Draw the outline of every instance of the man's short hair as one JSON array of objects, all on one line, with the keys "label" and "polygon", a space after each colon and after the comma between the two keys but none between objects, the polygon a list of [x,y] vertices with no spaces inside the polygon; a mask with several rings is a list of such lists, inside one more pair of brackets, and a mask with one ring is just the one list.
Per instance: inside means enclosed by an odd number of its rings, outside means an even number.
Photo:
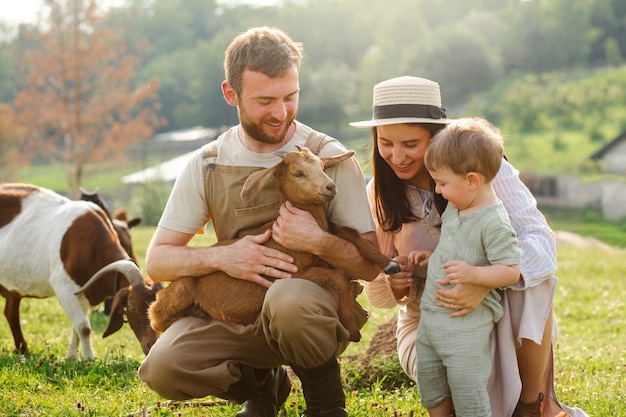
[{"label": "man's short hair", "polygon": [[271,78],[284,76],[293,66],[299,69],[302,59],[302,44],[294,41],[280,29],[269,27],[256,27],[248,30],[235,37],[225,52],[224,68],[226,80],[238,96],[241,94],[242,84],[242,75],[245,70],[259,72]]}]

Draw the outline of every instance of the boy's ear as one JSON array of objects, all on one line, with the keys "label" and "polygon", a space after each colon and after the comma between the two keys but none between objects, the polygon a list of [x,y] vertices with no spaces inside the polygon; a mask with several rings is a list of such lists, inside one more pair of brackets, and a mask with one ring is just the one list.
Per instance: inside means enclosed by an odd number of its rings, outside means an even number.
[{"label": "boy's ear", "polygon": [[470,172],[466,174],[466,179],[471,190],[473,191],[478,188],[478,187],[482,182],[482,177],[476,172]]}]

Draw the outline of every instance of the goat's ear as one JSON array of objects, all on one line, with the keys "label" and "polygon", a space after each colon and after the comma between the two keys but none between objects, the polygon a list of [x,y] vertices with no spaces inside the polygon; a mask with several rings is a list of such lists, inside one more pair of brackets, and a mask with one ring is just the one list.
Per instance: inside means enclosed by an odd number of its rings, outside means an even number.
[{"label": "goat's ear", "polygon": [[335,156],[330,157],[326,157],[320,158],[324,164],[324,168],[327,168],[336,165],[341,162],[351,157],[355,154],[355,151],[351,150],[349,150],[343,154]]},{"label": "goat's ear", "polygon": [[240,195],[243,201],[246,202],[257,196],[263,187],[274,178],[274,174],[277,168],[282,162],[272,167],[253,172],[246,180],[243,187]]},{"label": "goat's ear", "polygon": [[113,219],[115,219],[123,221],[127,221],[128,217],[128,211],[126,208],[122,207],[121,208],[117,208],[114,212],[112,216]]},{"label": "goat's ear", "polygon": [[108,325],[103,334],[103,339],[110,335],[120,330],[124,322],[124,309],[127,305],[129,290],[129,288],[121,288],[114,297],[111,308]]},{"label": "goat's ear", "polygon": [[140,224],[142,220],[142,217],[137,217],[133,218],[127,222],[128,228],[130,229]]}]

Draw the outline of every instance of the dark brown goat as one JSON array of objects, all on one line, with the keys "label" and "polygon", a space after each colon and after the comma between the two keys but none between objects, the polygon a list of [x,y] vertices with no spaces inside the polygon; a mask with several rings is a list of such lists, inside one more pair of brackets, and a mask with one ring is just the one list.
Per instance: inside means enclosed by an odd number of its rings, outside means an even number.
[{"label": "dark brown goat", "polygon": [[[299,208],[310,212],[322,228],[352,242],[367,260],[390,272],[397,272],[398,265],[379,251],[371,244],[360,237],[359,233],[353,229],[344,227],[336,228],[328,221],[323,204],[336,196],[335,183],[324,173],[324,168],[335,165],[355,154],[353,150],[338,156],[320,159],[307,148],[299,147],[299,151],[288,152],[281,162],[271,168],[258,171],[248,177],[241,194],[243,201],[251,200],[271,180],[275,179],[283,202],[289,201]],[[183,277],[175,280],[157,294],[156,301],[148,308],[152,329],[163,332],[175,321],[184,316],[212,317],[222,321],[243,324],[251,324],[258,318],[267,288],[252,282],[232,278],[221,270],[201,277]],[[288,250],[271,239],[265,245],[290,254],[298,267],[297,277],[311,280],[323,287],[331,289],[337,293],[339,298],[339,319],[350,333],[350,340],[360,341],[360,333],[353,312],[354,300],[362,286],[343,271],[333,268],[313,254]],[[273,221],[262,227],[257,233],[271,228]],[[215,245],[228,245],[234,241],[222,241]]]},{"label": "dark brown goat", "polygon": [[[99,187],[92,191],[88,191],[80,186],[80,200],[92,202],[100,207],[111,221],[119,239],[120,243],[130,258],[137,262],[137,258],[133,249],[130,230],[141,223],[142,219],[141,217],[128,218],[128,212],[126,208],[117,208],[112,215],[104,199],[99,195]],[[113,299],[110,298],[104,301],[104,312],[107,316],[111,315]],[[121,311],[114,311],[113,314],[118,316],[124,313]],[[120,305],[120,309],[125,306]]]}]

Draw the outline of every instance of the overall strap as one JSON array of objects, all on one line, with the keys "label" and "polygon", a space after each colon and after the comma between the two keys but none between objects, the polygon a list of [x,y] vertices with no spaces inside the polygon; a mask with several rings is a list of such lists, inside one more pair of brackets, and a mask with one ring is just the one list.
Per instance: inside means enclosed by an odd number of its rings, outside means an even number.
[{"label": "overall strap", "polygon": [[[276,218],[281,203],[279,194],[275,185],[270,183],[252,200],[244,203],[239,196],[244,183],[250,174],[264,168],[258,167],[232,166],[225,166],[216,163],[221,141],[215,140],[205,145],[201,148],[205,196],[215,232],[218,241],[237,238],[254,232],[262,225]],[[328,142],[337,140],[313,130],[306,140],[304,145],[317,155]]]},{"label": "overall strap", "polygon": [[325,134],[316,131],[312,131],[307,138],[306,143],[305,141],[305,146],[309,149],[316,155],[318,155],[322,148],[328,143],[337,140]]}]

